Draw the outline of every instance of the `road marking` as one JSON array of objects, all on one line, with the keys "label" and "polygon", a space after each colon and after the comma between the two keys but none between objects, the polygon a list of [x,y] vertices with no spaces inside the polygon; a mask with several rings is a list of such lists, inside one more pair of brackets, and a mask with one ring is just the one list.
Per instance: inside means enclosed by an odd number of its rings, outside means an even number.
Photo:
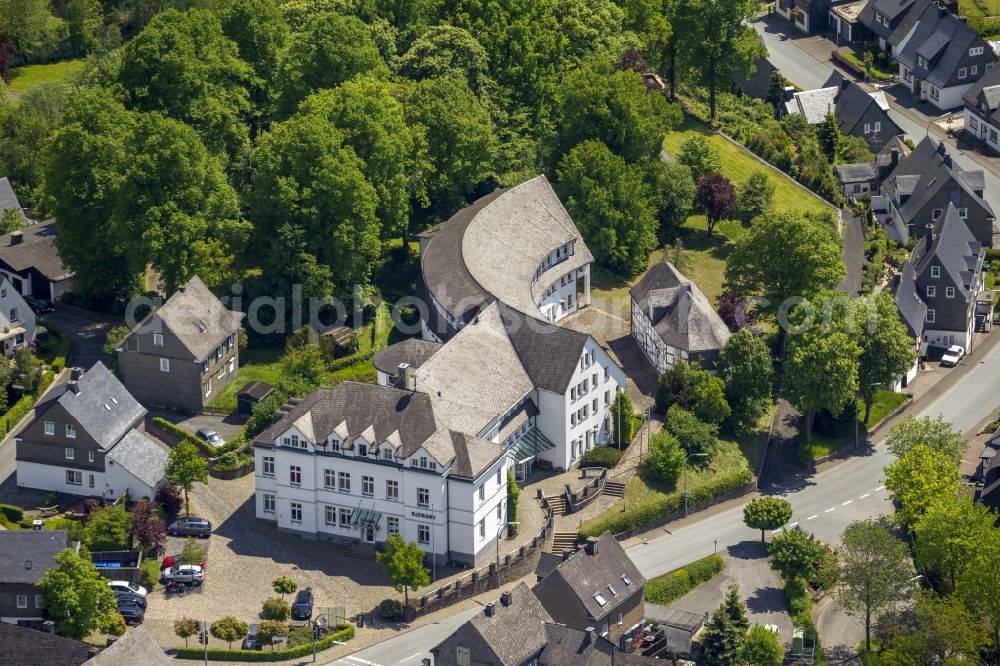
[{"label": "road marking", "polygon": [[425,653],[418,652],[400,661],[402,662],[399,663],[402,663],[421,656],[421,655]]},{"label": "road marking", "polygon": [[874,490],[879,491],[885,489],[885,487],[884,485],[880,485],[879,487]]},{"label": "road marking", "polygon": [[867,493],[863,495],[858,499],[864,499],[870,496],[870,493]]},{"label": "road marking", "polygon": [[852,500],[847,500],[841,504],[841,506],[845,506],[850,504],[854,501]]},{"label": "road marking", "polygon": [[835,510],[835,507],[831,507],[824,512],[827,513],[831,512]]},{"label": "road marking", "polygon": [[797,520],[795,523],[792,523],[787,526],[790,528],[798,527],[799,523]]},{"label": "road marking", "polygon": [[781,532],[782,530],[783,529],[778,529],[770,532],[770,534],[777,534]]},{"label": "road marking", "polygon": [[812,520],[818,517],[818,514],[815,514],[807,518],[807,520]]},{"label": "road marking", "polygon": [[379,666],[376,663],[362,658],[349,655],[342,658],[342,659],[363,664],[367,666]]}]

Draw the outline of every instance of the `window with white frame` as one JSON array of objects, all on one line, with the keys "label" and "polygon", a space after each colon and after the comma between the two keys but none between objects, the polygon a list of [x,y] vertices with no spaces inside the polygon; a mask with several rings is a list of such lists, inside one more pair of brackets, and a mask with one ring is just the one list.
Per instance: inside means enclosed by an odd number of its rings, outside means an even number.
[{"label": "window with white frame", "polygon": [[324,510],[324,521],[326,525],[337,526],[337,514],[336,507],[328,505],[325,505]]},{"label": "window with white frame", "polygon": [[976,65],[971,65],[970,68],[970,75],[975,77],[978,73],[978,66]]},{"label": "window with white frame", "polygon": [[301,466],[289,466],[289,481],[291,485],[301,485]]},{"label": "window with white frame", "polygon": [[225,376],[226,368],[225,364],[221,364],[219,368],[217,374],[217,379],[221,379]]},{"label": "window with white frame", "polygon": [[64,455],[66,460],[73,460],[75,457],[75,449],[71,447],[65,447],[64,451]]},{"label": "window with white frame", "polygon": [[399,495],[399,486],[398,481],[394,480],[386,480],[386,495],[387,499],[393,500],[397,500]]},{"label": "window with white frame", "polygon": [[983,54],[985,47],[979,46],[977,47],[973,47],[969,49],[969,55],[974,56]]},{"label": "window with white frame", "polygon": [[937,87],[931,86],[930,96],[933,100],[938,101],[939,101],[939,97],[940,93],[939,89]]},{"label": "window with white frame", "polygon": [[388,516],[386,524],[387,534],[399,534],[399,518],[397,517]]},{"label": "window with white frame", "polygon": [[870,123],[865,123],[864,126],[864,133],[867,134],[871,133],[871,127]]},{"label": "window with white frame", "polygon": [[22,609],[26,609],[28,606],[28,599],[27,595],[21,594],[16,595],[16,604],[17,608]]},{"label": "window with white frame", "polygon": [[329,469],[324,469],[324,487],[327,488],[332,489],[336,488],[336,474],[335,470]]},{"label": "window with white frame", "polygon": [[94,463],[95,459],[95,455],[94,451],[88,451],[88,462]]},{"label": "window with white frame", "polygon": [[928,298],[932,298],[936,296],[936,287],[932,285],[926,287],[926,295]]},{"label": "window with white frame", "polygon": [[67,424],[65,428],[65,434],[67,438],[76,438],[76,432],[75,425]]},{"label": "window with white frame", "polygon": [[229,374],[233,374],[235,370],[235,365],[236,361],[235,356],[228,361],[228,370]]},{"label": "window with white frame", "polygon": [[934,278],[939,278],[940,276],[940,266],[931,266],[931,277]]},{"label": "window with white frame", "polygon": [[350,473],[342,471],[338,473],[338,490],[342,492],[350,492],[351,488],[351,484]]},{"label": "window with white frame", "polygon": [[273,456],[262,456],[262,476],[273,477],[275,472],[275,460]]},{"label": "window with white frame", "polygon": [[485,500],[485,484],[483,484],[478,487],[478,491],[479,501],[481,502]]},{"label": "window with white frame", "polygon": [[998,140],[998,134],[996,130],[991,128],[989,131],[989,140],[995,144]]},{"label": "window with white frame", "polygon": [[303,516],[302,504],[297,502],[291,502],[290,505],[291,522],[300,523],[302,522]]},{"label": "window with white frame", "polygon": [[485,538],[486,534],[485,522],[485,518],[480,520],[478,525],[479,531],[479,538],[481,539]]},{"label": "window with white frame", "polygon": [[69,485],[82,485],[82,472],[75,470],[66,470],[66,483]]},{"label": "window with white frame", "polygon": [[968,215],[968,208],[958,208],[957,210],[958,214],[961,219],[967,219]]},{"label": "window with white frame", "polygon": [[965,79],[967,76],[967,68],[961,66],[958,70],[958,78],[961,79]]},{"label": "window with white frame", "polygon": [[431,534],[430,526],[426,524],[418,524],[417,529],[417,538],[418,544],[426,545],[430,544],[430,532]]},{"label": "window with white frame", "polygon": [[955,288],[953,287],[946,287],[945,290],[945,294],[946,298],[954,298],[955,294]]},{"label": "window with white frame", "polygon": [[339,526],[342,528],[351,528],[351,516],[352,514],[350,510],[345,508],[339,508]]},{"label": "window with white frame", "polygon": [[418,506],[423,507],[429,507],[429,491],[427,488],[423,488],[417,487],[417,500]]},{"label": "window with white frame", "polygon": [[54,435],[55,428],[53,421],[44,421],[44,435]]},{"label": "window with white frame", "polygon": [[388,447],[383,447],[381,451],[381,456],[383,460],[393,460],[393,450]]},{"label": "window with white frame", "polygon": [[931,309],[928,309],[926,313],[926,322],[929,323],[934,323],[935,321],[935,310]]},{"label": "window with white frame", "polygon": [[368,453],[368,444],[359,444],[358,446],[357,455],[360,457],[367,457]]},{"label": "window with white frame", "polygon": [[332,451],[336,452],[340,452],[340,442],[337,438],[330,439],[330,447]]},{"label": "window with white frame", "polygon": [[170,372],[170,362],[168,358],[159,358],[159,367],[161,372]]},{"label": "window with white frame", "polygon": [[163,338],[162,334],[154,333],[153,336],[153,345],[157,347],[163,347]]},{"label": "window with white frame", "polygon": [[275,495],[271,494],[263,494],[263,509],[264,513],[275,513],[275,508],[276,500]]},{"label": "window with white frame", "polygon": [[937,221],[941,216],[943,212],[943,210],[939,208],[935,208],[933,209],[932,210],[932,219],[933,221]]},{"label": "window with white frame", "polygon": [[204,391],[205,396],[209,396],[212,391],[212,379],[208,378],[206,382],[203,383]]},{"label": "window with white frame", "polygon": [[875,122],[874,125],[874,132],[876,133],[880,132],[881,128],[881,123],[879,122]]},{"label": "window with white frame", "polygon": [[370,476],[362,476],[362,494],[368,496],[374,496],[374,478]]},{"label": "window with white frame", "polygon": [[42,609],[44,606],[44,599],[42,595],[35,595],[34,605],[36,609]]}]

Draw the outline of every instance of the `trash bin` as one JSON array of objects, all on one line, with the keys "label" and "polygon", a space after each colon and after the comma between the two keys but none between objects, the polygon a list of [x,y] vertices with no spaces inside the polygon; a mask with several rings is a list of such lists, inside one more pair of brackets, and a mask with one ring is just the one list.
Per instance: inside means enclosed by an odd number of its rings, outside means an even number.
[{"label": "trash bin", "polygon": [[363,628],[364,626],[365,616],[363,613],[359,613],[357,616],[356,620],[356,624],[358,628]]}]

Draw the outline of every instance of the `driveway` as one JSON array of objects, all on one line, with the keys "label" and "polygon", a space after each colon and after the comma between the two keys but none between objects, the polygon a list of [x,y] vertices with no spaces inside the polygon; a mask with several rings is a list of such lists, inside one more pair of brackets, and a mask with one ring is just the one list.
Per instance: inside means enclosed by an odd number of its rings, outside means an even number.
[{"label": "driveway", "polygon": [[842,257],[846,270],[846,276],[837,287],[838,291],[844,292],[851,296],[859,295],[861,288],[865,257],[865,232],[863,220],[858,215],[844,209],[843,214],[844,227]]},{"label": "driveway", "polygon": [[860,664],[861,662],[854,648],[860,642],[864,639],[864,625],[859,619],[848,615],[841,605],[834,599],[826,596],[817,606],[816,626],[830,664]]},{"label": "driveway", "polygon": [[109,315],[101,314],[73,306],[58,304],[55,311],[40,318],[43,325],[50,325],[70,335],[70,355],[66,363],[88,369],[99,360],[106,364],[110,361],[103,351],[108,332],[115,326],[123,323],[122,319]]},{"label": "driveway", "polygon": [[159,410],[149,410],[148,418],[160,417],[179,426],[192,434],[196,433],[198,429],[207,427],[213,429],[224,439],[228,441],[236,435],[241,429],[248,417],[235,412],[224,416],[201,414],[192,416]]}]

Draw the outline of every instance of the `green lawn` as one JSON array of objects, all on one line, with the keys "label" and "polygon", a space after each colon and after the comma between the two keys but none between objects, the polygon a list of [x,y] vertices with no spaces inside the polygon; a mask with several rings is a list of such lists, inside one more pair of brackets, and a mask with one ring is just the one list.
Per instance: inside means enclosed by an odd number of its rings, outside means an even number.
[{"label": "green lawn", "polygon": [[85,59],[77,58],[45,64],[28,65],[12,69],[13,77],[10,84],[10,89],[14,92],[23,93],[31,88],[43,83],[69,81],[82,70],[85,64]]},{"label": "green lawn", "polygon": [[[828,436],[814,433],[808,445],[801,441],[799,451],[800,459],[806,462],[829,455],[843,447],[854,444],[855,430],[851,428],[849,432],[839,437]],[[871,411],[868,428],[872,428],[903,404],[907,398],[905,394],[886,390],[876,391]],[[864,439],[865,427],[859,417],[858,424],[859,437]],[[864,401],[858,400],[859,416],[863,418],[864,408]]]},{"label": "green lawn", "polygon": [[[880,81],[892,81],[896,79],[895,72],[885,69],[879,67],[878,59],[875,59],[872,74],[874,78]],[[843,51],[839,53],[847,60],[864,72],[863,51]]]},{"label": "green lawn", "polygon": [[722,160],[722,173],[736,185],[743,183],[754,171],[765,170],[775,187],[775,206],[778,211],[792,210],[807,212],[835,212],[832,208],[807,192],[784,173],[759,161],[746,149],[722,137],[706,126],[688,117],[679,130],[668,134],[663,141],[663,149],[672,156],[676,156],[685,140],[696,134],[704,134],[708,141],[718,152]]}]

